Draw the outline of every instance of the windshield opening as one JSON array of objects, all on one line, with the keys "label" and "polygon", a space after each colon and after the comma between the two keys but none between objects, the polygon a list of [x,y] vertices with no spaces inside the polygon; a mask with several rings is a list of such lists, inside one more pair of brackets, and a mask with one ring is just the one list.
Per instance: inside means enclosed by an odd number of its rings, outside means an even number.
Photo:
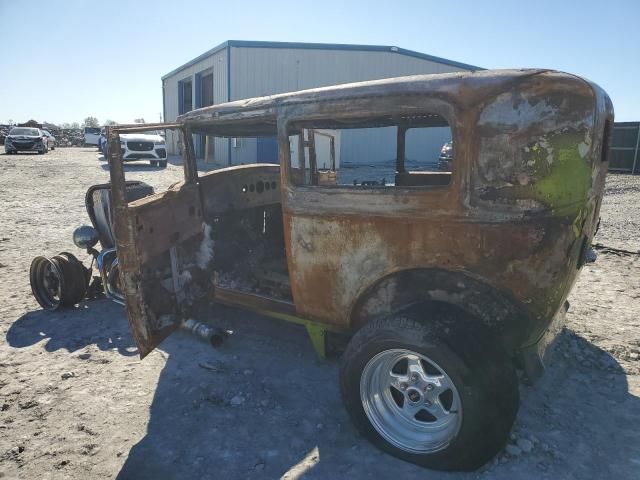
[{"label": "windshield opening", "polygon": [[38,129],[34,128],[15,128],[10,131],[9,135],[16,135],[35,136],[39,136],[40,134]]}]

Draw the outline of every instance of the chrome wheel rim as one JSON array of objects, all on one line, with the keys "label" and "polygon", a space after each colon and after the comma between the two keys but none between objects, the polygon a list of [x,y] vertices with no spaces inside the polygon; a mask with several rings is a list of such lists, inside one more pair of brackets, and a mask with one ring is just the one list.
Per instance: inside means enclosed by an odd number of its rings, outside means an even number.
[{"label": "chrome wheel rim", "polygon": [[407,452],[420,454],[437,452],[447,447],[457,437],[462,421],[462,406],[459,394],[452,380],[438,364],[426,356],[406,349],[391,349],[379,353],[366,364],[360,380],[360,394],[363,407],[368,419],[379,434],[391,444]]}]

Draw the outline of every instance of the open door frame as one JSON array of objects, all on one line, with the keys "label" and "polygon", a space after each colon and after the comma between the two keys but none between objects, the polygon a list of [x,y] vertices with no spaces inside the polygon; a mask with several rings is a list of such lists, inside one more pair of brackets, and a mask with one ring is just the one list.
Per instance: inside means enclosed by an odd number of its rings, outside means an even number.
[{"label": "open door frame", "polygon": [[[184,266],[178,249],[186,243],[196,241],[203,234],[202,207],[191,131],[180,124],[144,124],[107,127],[110,172],[114,216],[113,225],[120,271],[120,278],[130,325],[141,357],[145,357],[165,338],[178,328],[186,314],[189,284],[183,280]],[[178,130],[182,133],[185,147],[183,155],[184,181],[173,186],[168,190],[128,204],[125,191],[126,185],[119,133],[133,133],[167,129]],[[173,283],[169,288],[158,280],[158,264],[170,266]]]}]

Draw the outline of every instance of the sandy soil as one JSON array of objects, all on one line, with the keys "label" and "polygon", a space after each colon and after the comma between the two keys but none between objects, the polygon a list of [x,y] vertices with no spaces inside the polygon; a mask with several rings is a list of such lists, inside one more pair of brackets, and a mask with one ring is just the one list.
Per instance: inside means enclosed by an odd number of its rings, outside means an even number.
[{"label": "sandy soil", "polygon": [[[218,309],[211,314],[220,322],[232,326],[236,334],[218,351],[180,332],[140,363],[121,307],[106,300],[89,301],[75,309],[54,313],[43,313],[29,292],[28,269],[32,256],[66,250],[79,253],[70,240],[73,228],[88,221],[82,199],[88,185],[108,180],[106,167],[93,149],[59,149],[46,155],[0,155],[0,447],[0,478],[66,478],[70,479],[271,478],[476,478],[523,479],[554,478],[638,478],[640,470],[640,255],[601,253],[597,262],[585,268],[571,297],[567,328],[561,337],[555,360],[536,387],[521,387],[522,403],[509,448],[478,473],[450,474],[426,471],[379,452],[353,430],[338,394],[336,361],[318,361],[302,328],[229,309]],[[597,242],[626,250],[640,250],[640,177],[610,175]],[[179,178],[182,167],[172,164],[165,171],[143,165],[127,165],[127,177],[145,180],[160,189]]]}]

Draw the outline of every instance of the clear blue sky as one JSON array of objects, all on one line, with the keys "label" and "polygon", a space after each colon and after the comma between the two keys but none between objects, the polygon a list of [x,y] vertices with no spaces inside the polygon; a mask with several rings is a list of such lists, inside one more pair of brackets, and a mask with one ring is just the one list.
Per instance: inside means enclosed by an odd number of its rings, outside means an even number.
[{"label": "clear blue sky", "polygon": [[89,115],[126,123],[138,117],[155,122],[162,109],[160,76],[228,39],[393,45],[488,68],[548,67],[582,75],[601,85],[612,97],[618,121],[640,120],[640,0],[509,1],[373,1],[210,1],[198,0],[164,1],[26,1],[0,0],[0,121],[25,121],[31,118],[53,122],[80,122]]}]

